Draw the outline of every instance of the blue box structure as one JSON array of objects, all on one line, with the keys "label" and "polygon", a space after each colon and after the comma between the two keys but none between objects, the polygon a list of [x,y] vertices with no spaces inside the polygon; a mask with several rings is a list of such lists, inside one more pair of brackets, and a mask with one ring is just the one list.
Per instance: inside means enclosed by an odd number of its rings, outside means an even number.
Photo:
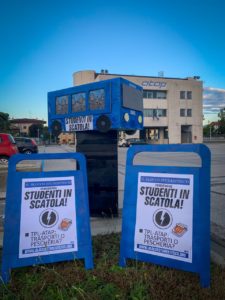
[{"label": "blue box structure", "polygon": [[72,132],[76,133],[76,151],[85,154],[87,161],[88,187],[90,212],[92,216],[112,215],[116,216],[118,213],[118,131],[121,130],[133,133],[137,130],[143,129],[143,102],[142,87],[122,78],[109,79],[109,80],[94,82],[87,84],[51,92],[48,93],[48,120],[49,128],[54,136],[58,136],[61,131]]},{"label": "blue box structure", "polygon": [[85,158],[81,153],[62,153],[58,154],[36,154],[32,155],[32,160],[38,161],[49,160],[71,159],[76,161],[78,166],[77,170],[36,172],[28,171],[17,171],[16,167],[19,162],[24,161],[31,160],[27,155],[19,154],[12,157],[9,162],[4,227],[3,253],[2,258],[2,279],[5,284],[10,280],[10,272],[12,268],[79,259],[84,259],[84,264],[87,269],[93,268],[92,245],[91,238],[87,185],[86,163]]},{"label": "blue box structure", "polygon": [[[200,276],[201,287],[208,287],[210,284],[210,169],[211,157],[209,149],[204,144],[193,144],[191,145],[156,145],[134,146],[129,149],[127,155],[123,213],[122,234],[120,254],[120,266],[125,267],[127,259],[133,259],[152,263],[174,268],[198,273]],[[201,159],[201,163],[200,167],[173,166],[146,165],[134,164],[134,159],[137,154],[146,152],[153,153],[161,153],[170,152],[177,153],[182,152],[188,155],[188,153],[196,153]]]},{"label": "blue box structure", "polygon": [[106,132],[110,130],[132,130],[143,129],[143,103],[142,88],[139,86],[129,81],[122,78],[116,78],[108,80],[96,82],[51,92],[48,93],[48,124],[53,133],[63,131],[72,132],[96,130],[102,132]]}]

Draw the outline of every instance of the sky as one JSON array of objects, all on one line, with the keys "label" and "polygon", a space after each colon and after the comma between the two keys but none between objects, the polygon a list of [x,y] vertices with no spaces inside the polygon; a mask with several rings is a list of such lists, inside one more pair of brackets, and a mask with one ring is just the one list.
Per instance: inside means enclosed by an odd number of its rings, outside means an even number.
[{"label": "sky", "polygon": [[204,90],[203,102],[205,123],[217,120],[219,109],[225,107],[225,0],[110,0],[0,0],[0,111],[8,113],[11,118],[35,118],[47,120],[47,92],[73,86],[72,73],[82,70],[94,70],[99,73],[103,69],[108,69],[109,73],[157,76],[162,70],[165,77],[177,77],[182,78],[199,76],[203,82]]}]

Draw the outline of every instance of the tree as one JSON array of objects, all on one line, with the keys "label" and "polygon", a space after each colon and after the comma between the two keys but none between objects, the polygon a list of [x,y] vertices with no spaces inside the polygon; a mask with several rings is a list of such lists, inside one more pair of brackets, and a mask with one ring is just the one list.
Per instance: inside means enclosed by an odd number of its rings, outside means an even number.
[{"label": "tree", "polygon": [[50,134],[48,130],[48,128],[46,125],[43,129],[43,134],[42,132],[43,137],[43,141],[47,141],[50,140]]},{"label": "tree", "polygon": [[40,137],[43,133],[43,125],[41,124],[32,124],[29,128],[29,136],[32,137],[36,137],[36,138]]},{"label": "tree", "polygon": [[203,135],[204,137],[208,137],[213,136],[216,132],[214,126],[213,126],[210,124],[206,125],[203,127]]},{"label": "tree", "polygon": [[218,115],[219,119],[218,124],[219,122],[218,133],[219,134],[225,134],[225,109],[222,109]]},{"label": "tree", "polygon": [[4,132],[5,133],[10,132],[10,127],[9,114],[2,112],[0,112],[0,132]]}]

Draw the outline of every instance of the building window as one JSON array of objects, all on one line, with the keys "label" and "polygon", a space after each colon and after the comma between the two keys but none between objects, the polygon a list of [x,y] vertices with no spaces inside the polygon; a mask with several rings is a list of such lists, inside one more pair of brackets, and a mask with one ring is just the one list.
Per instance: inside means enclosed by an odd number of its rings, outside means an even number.
[{"label": "building window", "polygon": [[185,109],[180,109],[180,115],[181,117],[185,117]]},{"label": "building window", "polygon": [[86,101],[85,103],[86,94],[84,93],[76,93],[78,94],[73,94],[72,97],[72,112],[78,112],[85,111],[86,109]]},{"label": "building window", "polygon": [[100,89],[96,90],[90,91],[89,96],[89,109],[92,110],[101,110],[105,109],[105,93],[104,89]]},{"label": "building window", "polygon": [[188,100],[192,99],[192,91],[180,91],[180,99],[188,99]]},{"label": "building window", "polygon": [[156,91],[155,96],[156,99],[166,99],[167,97],[167,92],[165,91]]},{"label": "building window", "polygon": [[187,116],[188,117],[192,117],[192,109],[186,109],[188,110],[184,109],[180,109],[180,116],[183,117]]},{"label": "building window", "polygon": [[153,91],[151,91],[143,90],[143,98],[151,98],[152,100],[153,96]]},{"label": "building window", "polygon": [[143,113],[144,111],[144,117],[153,117],[153,109],[144,109]]},{"label": "building window", "polygon": [[187,99],[192,99],[192,91],[187,91]]},{"label": "building window", "polygon": [[167,115],[167,110],[165,109],[159,109],[155,110],[157,111],[157,116],[160,117],[166,117]]},{"label": "building window", "polygon": [[185,99],[185,91],[180,91],[180,99]]},{"label": "building window", "polygon": [[187,117],[192,117],[192,109],[187,109]]},{"label": "building window", "polygon": [[165,109],[144,109],[144,117],[153,117],[153,119],[155,118],[159,119],[159,117],[166,117],[167,115],[167,110]]},{"label": "building window", "polygon": [[164,128],[164,139],[168,139],[169,137],[168,132],[168,128],[166,128],[168,127]]},{"label": "building window", "polygon": [[59,97],[56,97],[56,114],[67,114],[68,112],[68,96],[63,96]]},{"label": "building window", "polygon": [[167,91],[153,90],[143,90],[143,98],[152,99],[166,99],[167,97]]}]

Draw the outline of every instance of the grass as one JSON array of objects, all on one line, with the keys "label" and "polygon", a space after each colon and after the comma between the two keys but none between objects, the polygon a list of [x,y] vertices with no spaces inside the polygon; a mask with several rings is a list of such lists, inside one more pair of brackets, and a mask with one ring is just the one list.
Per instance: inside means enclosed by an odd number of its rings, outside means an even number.
[{"label": "grass", "polygon": [[40,300],[44,299],[49,300],[85,299],[89,300],[102,299],[106,300],[121,299],[141,300],[150,299],[170,300],[183,299],[194,299],[198,300],[202,299],[225,300],[225,269],[212,263],[211,266],[211,287],[206,289],[200,287],[198,274],[175,270],[146,263],[133,261],[129,261],[126,268],[118,267],[120,234],[111,234],[103,236],[97,236],[93,238],[93,246],[95,269],[85,271],[83,261],[74,261],[51,264],[15,269],[12,271],[10,284],[0,286],[0,299],[9,300],[21,299],[28,300]]}]

